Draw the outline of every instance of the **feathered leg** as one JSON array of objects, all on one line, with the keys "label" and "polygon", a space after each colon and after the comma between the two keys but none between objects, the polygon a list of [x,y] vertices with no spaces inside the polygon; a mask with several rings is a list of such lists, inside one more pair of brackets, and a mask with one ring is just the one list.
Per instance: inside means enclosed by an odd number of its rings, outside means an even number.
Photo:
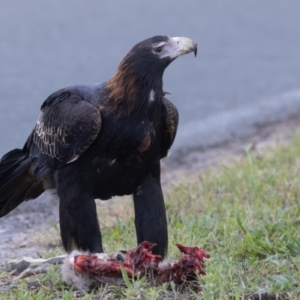
[{"label": "feathered leg", "polygon": [[164,257],[167,254],[168,242],[167,221],[163,195],[160,180],[160,164],[152,164],[149,174],[144,181],[133,194],[135,213],[135,224],[138,244],[144,241],[149,241],[158,245],[153,249],[153,253],[161,255]]},{"label": "feathered leg", "polygon": [[[71,252],[74,248],[95,253],[103,252],[101,235],[96,210],[96,205],[93,197],[88,194],[83,187],[80,176],[75,170],[65,168],[58,173],[57,180],[57,192],[60,200],[59,209],[60,224],[61,236],[64,247],[67,252]],[[62,180],[63,177],[69,180]]]}]

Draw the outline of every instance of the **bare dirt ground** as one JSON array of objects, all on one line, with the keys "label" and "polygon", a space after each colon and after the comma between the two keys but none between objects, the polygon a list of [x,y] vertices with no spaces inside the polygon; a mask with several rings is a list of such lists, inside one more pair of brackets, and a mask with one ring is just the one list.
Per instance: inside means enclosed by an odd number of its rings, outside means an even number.
[{"label": "bare dirt ground", "polygon": [[[11,213],[0,220],[0,265],[13,258],[21,258],[24,256],[39,257],[39,253],[49,249],[49,243],[37,241],[36,236],[47,240],[47,233],[56,229],[58,222],[58,198],[47,191],[38,199],[24,203]],[[263,127],[258,129],[256,134],[237,140],[233,140],[224,144],[207,149],[195,149],[176,154],[164,164],[162,180],[165,187],[177,181],[186,173],[191,174],[207,167],[217,165],[224,162],[230,157],[238,155],[244,155],[246,146],[253,149],[271,146],[276,142],[283,143],[289,141],[296,131],[300,130],[300,118],[295,116],[286,121]],[[109,206],[111,201],[101,201],[99,206]],[[58,240],[51,246],[54,248],[61,245]],[[37,235],[38,231],[42,234]]]}]

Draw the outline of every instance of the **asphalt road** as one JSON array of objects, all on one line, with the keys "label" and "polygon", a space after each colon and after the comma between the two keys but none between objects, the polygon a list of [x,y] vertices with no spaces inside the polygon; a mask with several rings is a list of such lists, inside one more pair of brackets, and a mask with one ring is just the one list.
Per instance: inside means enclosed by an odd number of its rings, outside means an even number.
[{"label": "asphalt road", "polygon": [[300,112],[300,1],[265,0],[191,1],[157,0],[153,1],[97,1],[67,0],[61,1],[18,0],[0,2],[0,156],[12,148],[21,147],[29,134],[39,114],[39,107],[48,95],[59,88],[79,83],[90,83],[104,81],[111,77],[122,58],[134,44],[148,37],[159,34],[190,37],[199,44],[198,55],[196,60],[192,55],[181,57],[168,68],[164,77],[164,89],[171,93],[170,99],[176,104],[180,112],[180,127],[174,150],[215,145],[225,140],[252,132],[264,124],[286,118],[290,115]]}]

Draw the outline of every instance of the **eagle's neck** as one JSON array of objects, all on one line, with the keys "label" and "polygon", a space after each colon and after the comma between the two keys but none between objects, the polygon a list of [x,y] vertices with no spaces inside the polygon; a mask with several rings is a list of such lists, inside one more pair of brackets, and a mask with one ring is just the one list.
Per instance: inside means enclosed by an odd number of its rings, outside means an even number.
[{"label": "eagle's neck", "polygon": [[145,68],[141,68],[137,70],[133,67],[128,65],[125,63],[121,63],[116,73],[107,83],[107,87],[109,92],[108,96],[110,101],[111,101],[123,109],[125,114],[131,114],[135,110],[141,111],[148,108],[148,106],[161,101],[162,97],[163,83],[162,79],[163,71],[157,70],[154,72],[150,72]]}]

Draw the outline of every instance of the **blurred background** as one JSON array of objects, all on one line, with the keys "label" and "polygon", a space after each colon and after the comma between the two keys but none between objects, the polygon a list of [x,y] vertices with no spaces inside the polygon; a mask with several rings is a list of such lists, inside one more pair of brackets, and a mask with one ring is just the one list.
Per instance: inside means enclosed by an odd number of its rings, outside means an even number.
[{"label": "blurred background", "polygon": [[168,68],[164,77],[164,89],[171,93],[170,99],[176,104],[180,113],[180,125],[173,152],[219,145],[228,140],[238,138],[254,132],[264,125],[286,119],[300,112],[300,41],[299,37],[300,19],[300,2],[296,0],[292,1],[271,0],[185,1],[164,0],[140,1],[93,1],[69,0],[61,1],[17,0],[15,1],[1,1],[0,14],[0,156],[11,149],[23,146],[39,115],[39,108],[48,95],[58,89],[74,84],[106,81],[112,76],[124,55],[138,42],[154,35],[187,36],[199,44],[197,59],[190,55],[181,57]]}]

